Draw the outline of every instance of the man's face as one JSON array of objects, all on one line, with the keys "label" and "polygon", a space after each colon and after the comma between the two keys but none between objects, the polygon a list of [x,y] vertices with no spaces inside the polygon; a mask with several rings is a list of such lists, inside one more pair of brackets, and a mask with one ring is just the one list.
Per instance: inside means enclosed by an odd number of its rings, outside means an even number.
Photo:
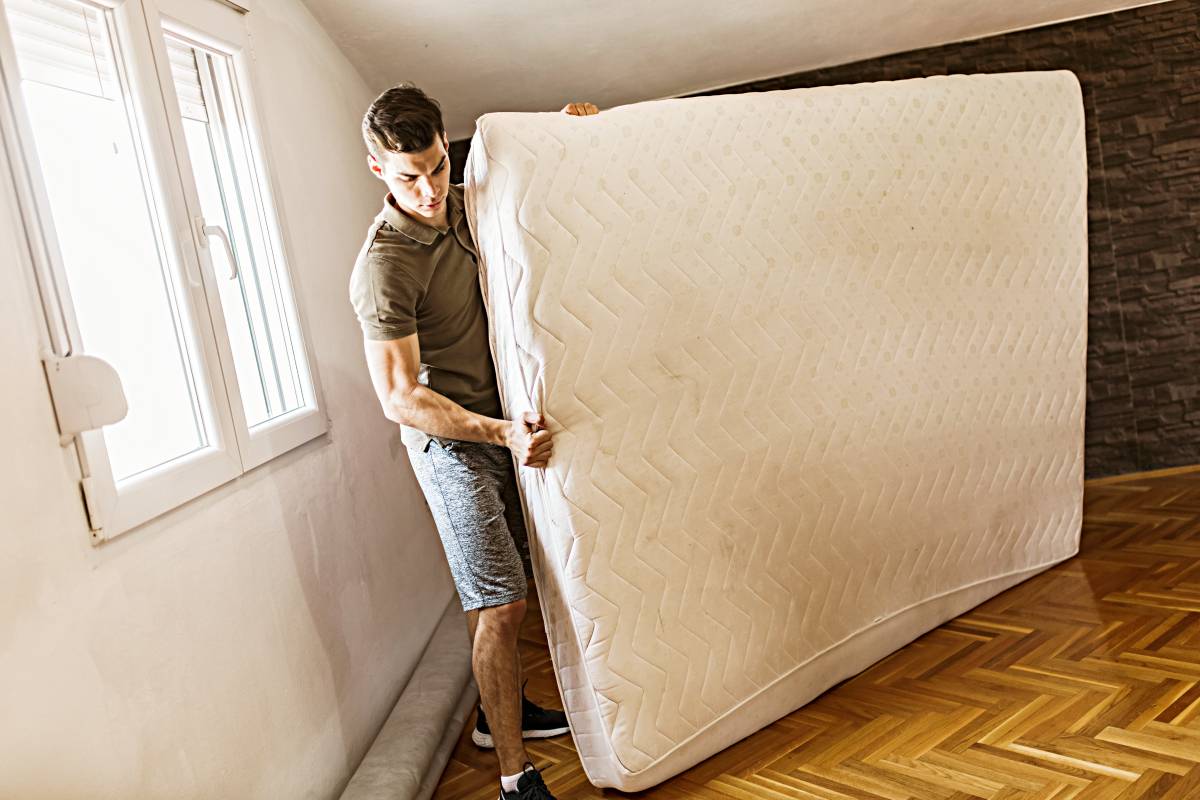
[{"label": "man's face", "polygon": [[446,138],[443,133],[426,151],[403,153],[384,151],[378,159],[373,155],[367,156],[370,170],[387,185],[398,208],[412,217],[435,226],[445,225],[446,216],[446,200],[450,179],[450,169]]}]

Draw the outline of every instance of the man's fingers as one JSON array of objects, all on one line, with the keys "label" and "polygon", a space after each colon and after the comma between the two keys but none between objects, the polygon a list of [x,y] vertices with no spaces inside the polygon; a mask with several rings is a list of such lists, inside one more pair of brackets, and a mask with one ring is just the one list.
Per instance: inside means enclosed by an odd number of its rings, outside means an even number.
[{"label": "man's fingers", "polygon": [[532,432],[537,432],[545,427],[545,421],[543,416],[539,413],[530,411],[531,412],[524,412],[522,416],[522,420],[527,427]]},{"label": "man's fingers", "polygon": [[547,464],[553,453],[553,443],[547,432],[544,438],[540,438],[541,434],[535,435],[535,441],[531,443],[531,447],[524,461],[526,466],[537,467],[541,467]]},{"label": "man's fingers", "polygon": [[562,109],[562,113],[578,116],[586,116],[598,114],[599,112],[598,108],[592,103],[574,103],[569,103]]},{"label": "man's fingers", "polygon": [[528,448],[519,460],[522,466],[534,468],[541,468],[546,466],[553,452],[552,432],[545,429],[545,417],[537,412],[529,411],[522,414],[522,420],[529,431]]}]

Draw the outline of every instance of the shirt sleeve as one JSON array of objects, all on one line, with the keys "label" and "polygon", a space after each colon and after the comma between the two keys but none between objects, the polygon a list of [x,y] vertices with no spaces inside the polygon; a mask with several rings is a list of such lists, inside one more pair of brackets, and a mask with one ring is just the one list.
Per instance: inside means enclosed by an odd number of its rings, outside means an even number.
[{"label": "shirt sleeve", "polygon": [[376,257],[366,257],[355,270],[350,285],[351,300],[365,338],[373,340],[388,340],[406,337],[417,332],[417,308],[425,289],[414,275],[402,264]]}]

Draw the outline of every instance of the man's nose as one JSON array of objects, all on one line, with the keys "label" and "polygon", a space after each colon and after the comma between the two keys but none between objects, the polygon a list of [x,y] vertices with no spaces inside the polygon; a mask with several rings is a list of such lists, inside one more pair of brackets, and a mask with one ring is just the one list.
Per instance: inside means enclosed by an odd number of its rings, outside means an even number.
[{"label": "man's nose", "polygon": [[435,192],[432,180],[429,176],[422,176],[417,179],[417,187],[422,196],[432,198],[435,194]]}]

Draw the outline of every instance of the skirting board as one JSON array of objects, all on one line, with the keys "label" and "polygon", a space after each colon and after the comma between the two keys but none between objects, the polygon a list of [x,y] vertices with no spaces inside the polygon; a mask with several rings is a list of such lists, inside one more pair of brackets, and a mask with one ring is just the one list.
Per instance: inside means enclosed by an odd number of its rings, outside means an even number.
[{"label": "skirting board", "polygon": [[414,672],[385,723],[342,794],[340,800],[427,800],[432,794],[462,729],[478,698],[478,691],[471,674],[471,649],[462,610],[455,595],[450,601]]}]

